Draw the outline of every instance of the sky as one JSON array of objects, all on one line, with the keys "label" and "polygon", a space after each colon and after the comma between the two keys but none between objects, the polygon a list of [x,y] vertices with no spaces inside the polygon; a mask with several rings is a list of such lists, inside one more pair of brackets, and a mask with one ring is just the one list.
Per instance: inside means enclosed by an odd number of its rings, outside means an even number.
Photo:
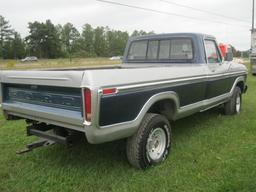
[{"label": "sky", "polygon": [[[219,42],[232,44],[237,50],[248,50],[250,47],[250,35],[252,8],[252,0],[175,0],[108,0],[110,1],[144,8],[162,12],[166,12],[166,14],[126,7],[125,6],[115,5],[95,0],[5,0],[0,0],[0,15],[4,16],[10,23],[12,27],[24,37],[29,34],[27,26],[29,22],[38,21],[43,22],[49,18],[55,24],[63,24],[70,22],[81,32],[83,24],[90,23],[93,27],[102,26],[108,26],[112,29],[127,31],[130,33],[135,30],[153,31],[157,33],[190,32],[196,32],[209,34],[215,36]],[[173,2],[202,10],[209,12],[207,13],[192,9],[171,4],[165,1]],[[210,13],[216,13],[227,17],[221,17]]]}]

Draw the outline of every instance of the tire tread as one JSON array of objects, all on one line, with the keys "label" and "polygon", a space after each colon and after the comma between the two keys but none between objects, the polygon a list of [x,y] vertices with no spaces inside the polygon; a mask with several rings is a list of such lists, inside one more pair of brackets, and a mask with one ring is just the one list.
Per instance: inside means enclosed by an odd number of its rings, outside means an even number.
[{"label": "tire tread", "polygon": [[144,140],[148,130],[147,128],[151,121],[152,121],[157,118],[162,118],[162,116],[158,114],[151,113],[147,113],[142,121],[142,122],[138,130],[134,135],[127,139],[127,143],[126,150],[128,160],[130,164],[139,169],[144,169],[148,167],[149,166],[145,161],[142,148],[142,144]]},{"label": "tire tread", "polygon": [[224,114],[227,115],[232,115],[236,114],[236,98],[237,94],[240,94],[241,97],[241,89],[237,86],[236,86],[233,94],[230,100],[224,104]]}]

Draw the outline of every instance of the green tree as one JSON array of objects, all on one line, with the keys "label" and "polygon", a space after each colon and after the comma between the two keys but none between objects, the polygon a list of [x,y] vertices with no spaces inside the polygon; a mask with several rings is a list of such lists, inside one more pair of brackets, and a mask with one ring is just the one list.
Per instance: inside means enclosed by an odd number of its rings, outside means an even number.
[{"label": "green tree", "polygon": [[68,23],[67,23],[62,27],[61,40],[64,45],[65,52],[66,51],[71,52],[71,50],[73,47],[74,42],[80,37],[80,35],[78,31],[73,25],[74,24]]},{"label": "green tree", "polygon": [[94,44],[93,42],[95,52],[97,56],[107,56],[107,44],[105,32],[105,28],[103,27],[97,27],[94,31]]},{"label": "green tree", "polygon": [[26,54],[26,52],[24,40],[23,40],[18,32],[15,32],[14,34],[14,38],[12,43],[13,45],[13,54],[15,59],[19,59],[23,58]]},{"label": "green tree", "polygon": [[28,25],[30,35],[26,37],[26,42],[27,42],[30,55],[35,55],[41,58],[43,56],[42,53],[43,41],[45,41],[45,28],[43,25],[43,23],[40,23],[36,21],[32,23],[30,22]]},{"label": "green tree", "polygon": [[144,35],[148,35],[155,34],[154,31],[147,32],[142,30],[138,31],[139,30],[134,30],[132,34],[131,33],[131,37],[140,36]]},{"label": "green tree", "polygon": [[45,39],[43,49],[46,54],[46,57],[49,58],[56,58],[62,56],[61,49],[61,42],[60,37],[58,33],[58,31],[55,26],[54,26],[50,20],[47,20],[45,24],[46,30]]},{"label": "green tree", "polygon": [[1,49],[0,53],[0,57],[3,57],[4,56],[4,52],[5,52],[4,48],[8,46],[5,46],[5,43],[10,40],[13,34],[13,30],[11,28],[11,24],[10,26],[9,21],[5,20],[5,18],[4,17],[0,15],[0,49]]},{"label": "green tree", "polygon": [[14,32],[14,37],[9,39],[4,45],[4,53],[3,57],[6,59],[20,59],[24,57],[26,55],[25,44],[23,40],[18,32]]},{"label": "green tree", "polygon": [[77,47],[76,44],[80,36],[80,35],[77,29],[71,23],[67,23],[62,27],[61,40],[64,46],[64,51],[68,53],[70,59],[71,61],[71,54],[75,52]]},{"label": "green tree", "polygon": [[84,54],[82,55],[87,56],[92,57],[90,56],[95,56],[94,42],[94,38],[95,34],[94,35],[94,30],[90,24],[85,24],[83,27],[83,28],[80,41],[81,44],[80,45],[81,50]]},{"label": "green tree", "polygon": [[124,51],[127,41],[129,37],[129,34],[126,32],[111,30],[112,31],[107,31],[107,35],[108,51],[108,56],[122,55]]},{"label": "green tree", "polygon": [[40,23],[36,21],[32,23],[29,23],[29,27],[28,25],[30,35],[26,37],[26,40],[28,44],[31,53],[41,58],[56,58],[61,56],[62,55],[61,51],[61,47],[60,34],[59,35],[57,26],[54,26],[50,20],[48,20],[44,23]]},{"label": "green tree", "polygon": [[245,51],[242,51],[241,53],[241,57],[245,58],[249,58],[250,52],[249,50]]}]

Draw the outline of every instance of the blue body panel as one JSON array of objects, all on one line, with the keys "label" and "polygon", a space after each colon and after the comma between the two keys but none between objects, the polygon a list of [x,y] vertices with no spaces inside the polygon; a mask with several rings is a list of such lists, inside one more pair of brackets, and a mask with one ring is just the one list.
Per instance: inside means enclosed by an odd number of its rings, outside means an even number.
[{"label": "blue body panel", "polygon": [[106,96],[102,96],[100,104],[100,126],[104,126],[134,120],[137,116],[149,98],[158,93],[170,91],[177,93],[180,101],[180,107],[188,105],[218,96],[229,92],[237,76],[232,77],[225,78],[214,80],[210,80],[204,81],[197,83],[188,84],[176,86],[170,85],[164,85],[161,87],[144,87],[140,89],[134,89],[125,92],[121,92],[116,95]]}]

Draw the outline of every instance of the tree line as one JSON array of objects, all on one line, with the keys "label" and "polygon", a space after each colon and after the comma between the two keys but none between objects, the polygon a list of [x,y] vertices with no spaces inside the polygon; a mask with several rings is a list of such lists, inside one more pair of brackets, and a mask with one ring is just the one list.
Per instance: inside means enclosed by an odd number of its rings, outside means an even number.
[{"label": "tree line", "polygon": [[0,58],[7,59],[20,59],[26,56],[36,56],[40,58],[56,58],[65,57],[69,58],[74,57],[107,57],[117,55],[122,55],[127,41],[130,36],[137,36],[149,34],[153,34],[153,31],[149,32],[135,30],[131,35],[127,31],[114,30],[107,27],[101,27],[101,26],[94,28],[89,24],[84,24],[80,33],[72,23],[67,23],[63,25],[54,25],[51,20],[47,20],[44,22],[40,22],[36,21],[28,23],[28,27],[29,35],[23,38],[21,36],[17,31],[13,29],[9,22],[4,17],[0,15]]}]

